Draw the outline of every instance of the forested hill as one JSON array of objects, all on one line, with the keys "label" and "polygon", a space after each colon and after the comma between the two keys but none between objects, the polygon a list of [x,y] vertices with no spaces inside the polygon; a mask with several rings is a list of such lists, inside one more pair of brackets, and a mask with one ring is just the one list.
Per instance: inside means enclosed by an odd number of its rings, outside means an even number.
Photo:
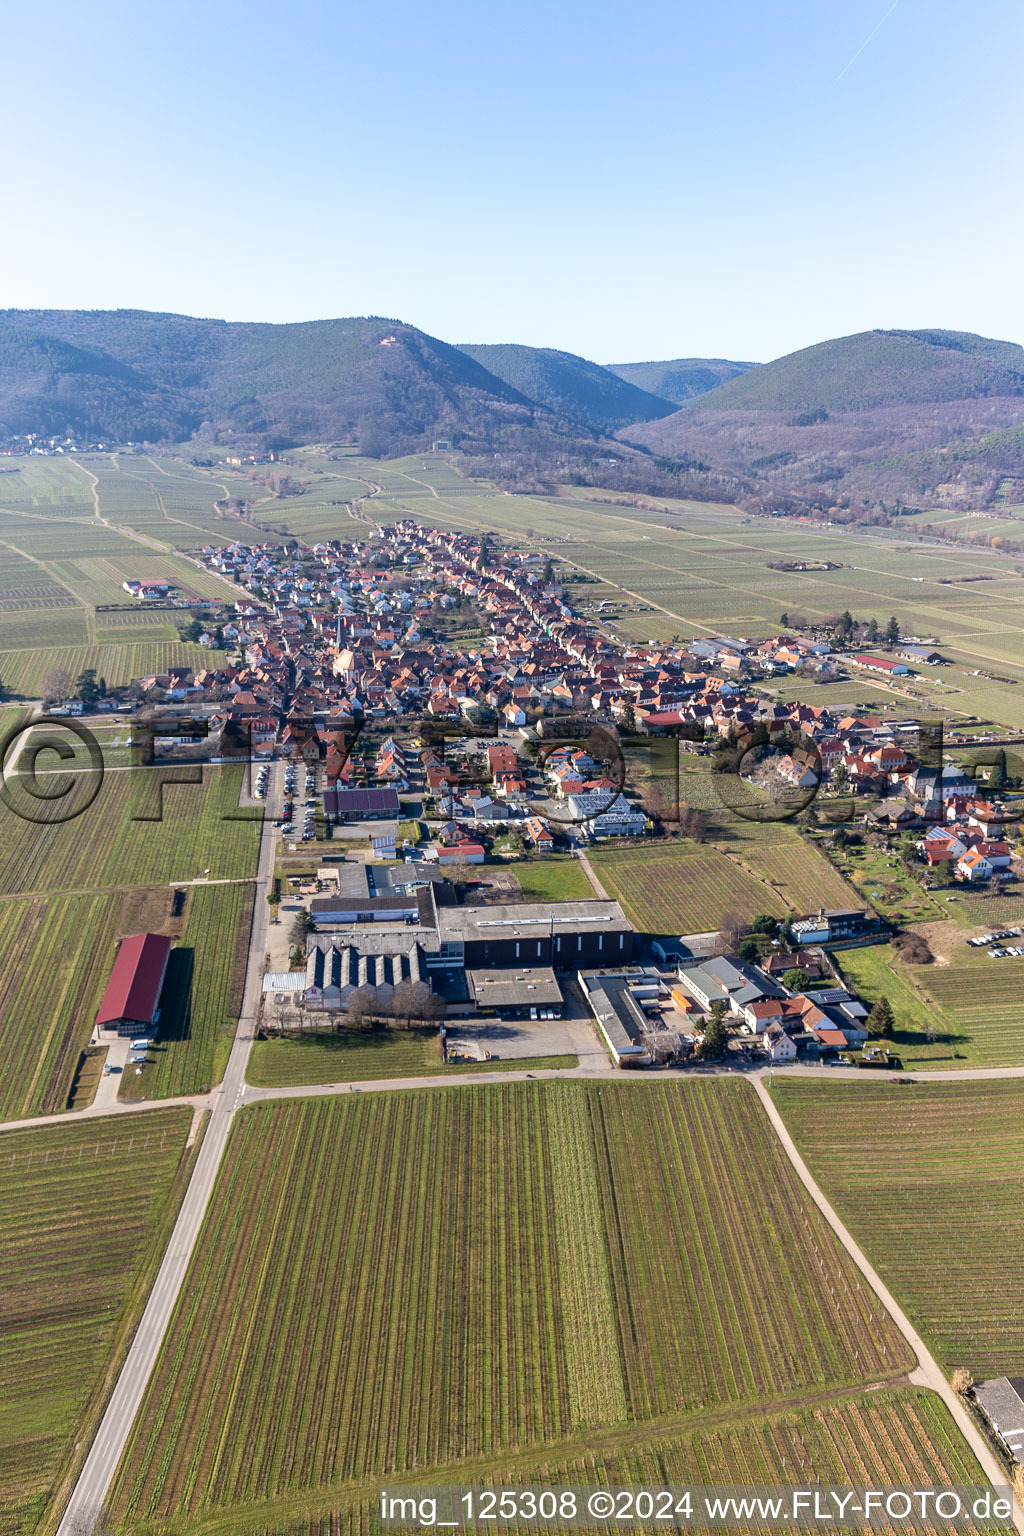
[{"label": "forested hill", "polygon": [[367,453],[421,446],[436,434],[488,444],[504,431],[533,427],[539,414],[533,402],[463,352],[402,322],[377,318],[340,319],[281,325],[221,321],[138,311],[10,311],[0,312],[0,435],[31,432],[129,440],[182,440],[195,435],[254,436],[291,442],[355,435]]},{"label": "forested hill", "polygon": [[938,330],[873,330],[820,343],[787,355],[734,378],[694,402],[689,409],[795,411],[825,410],[832,412],[870,409],[885,405],[909,405],[992,396],[1007,396],[1024,394],[1024,347],[967,333]]},{"label": "forested hill", "polygon": [[705,394],[719,385],[758,366],[756,363],[704,358],[682,358],[673,360],[605,365],[610,372],[643,390],[680,405],[692,398]]},{"label": "forested hill", "polygon": [[669,417],[623,429],[620,435],[666,458],[689,455],[746,484],[745,504],[795,510],[807,506],[828,510],[835,520],[887,518],[898,507],[983,509],[1016,492],[1016,482],[1024,480],[1024,348],[1015,343],[947,330],[873,330],[820,343],[752,369],[691,400]]},{"label": "forested hill", "polygon": [[553,349],[514,344],[466,344],[460,349],[518,392],[563,417],[582,422],[602,432],[671,414],[676,403],[669,397],[661,397],[631,383],[613,371],[574,354]]}]

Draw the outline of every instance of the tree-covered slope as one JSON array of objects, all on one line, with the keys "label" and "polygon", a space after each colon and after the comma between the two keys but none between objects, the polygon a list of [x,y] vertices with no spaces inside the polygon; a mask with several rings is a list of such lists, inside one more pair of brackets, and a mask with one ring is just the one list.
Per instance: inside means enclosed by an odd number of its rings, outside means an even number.
[{"label": "tree-covered slope", "polygon": [[0,433],[72,433],[116,439],[184,439],[197,430],[304,441],[353,433],[388,448],[419,444],[436,433],[486,439],[496,427],[533,421],[533,403],[458,349],[398,321],[374,318],[341,319],[285,325],[237,323],[137,311],[0,311]]},{"label": "tree-covered slope", "polygon": [[599,431],[609,431],[641,421],[656,419],[671,414],[675,402],[647,392],[602,366],[569,352],[512,344],[471,344],[460,347],[463,352],[518,392],[563,417],[584,423]]},{"label": "tree-covered slope", "polygon": [[689,405],[689,410],[806,412],[820,410],[835,412],[867,410],[886,405],[914,405],[929,402],[1024,394],[1024,347],[967,333],[937,330],[899,331],[873,330],[823,342],[787,355],[734,378]]},{"label": "tree-covered slope", "polygon": [[754,363],[719,359],[685,358],[671,360],[607,365],[608,371],[643,390],[680,405],[690,399],[708,392],[721,384],[758,366]]}]

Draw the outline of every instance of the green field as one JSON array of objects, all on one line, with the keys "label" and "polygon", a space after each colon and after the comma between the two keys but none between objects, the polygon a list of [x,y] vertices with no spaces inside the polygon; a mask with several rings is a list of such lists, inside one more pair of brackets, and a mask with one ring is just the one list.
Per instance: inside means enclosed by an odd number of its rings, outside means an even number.
[{"label": "green field", "polygon": [[255,1086],[269,1087],[428,1076],[457,1075],[495,1069],[534,1071],[577,1066],[577,1056],[559,1056],[528,1058],[500,1058],[490,1062],[441,1064],[437,1027],[420,1029],[344,1031],[336,1037],[256,1040],[250,1056],[246,1079]]},{"label": "green field", "polygon": [[[187,1171],[184,1149],[192,1112],[167,1109],[130,1118],[106,1117],[79,1124],[0,1134],[0,1363],[0,1527],[6,1536],[25,1536],[37,1529],[44,1509],[71,1467],[81,1463],[98,1412],[111,1385],[156,1266]],[[130,1169],[131,1195],[110,1176]]]},{"label": "green field", "polygon": [[236,1530],[287,1512],[288,1500],[316,1498],[378,1474],[471,1462],[476,1472],[505,1469],[517,1450],[576,1458],[618,1425],[628,1446],[641,1440],[640,1420],[694,1430],[715,1410],[756,1413],[898,1376],[912,1363],[904,1346],[792,1173],[747,1085],[714,1080],[671,1084],[521,1083],[448,1092],[381,1093],[260,1105],[243,1112],[234,1129],[188,1278],[111,1494],[115,1524],[176,1515],[194,1532],[202,1512],[250,1506]]},{"label": "green field", "polygon": [[0,893],[69,892],[187,881],[208,873],[211,878],[246,878],[254,875],[257,852],[257,824],[253,812],[238,809],[242,770],[234,767],[202,769],[203,782],[175,782],[200,770],[159,768],[107,772],[94,800],[95,776],[86,772],[69,781],[68,796],[41,805],[19,789],[20,773],[13,776],[10,796],[27,815],[80,813],[67,820],[41,825],[0,804]]},{"label": "green field", "polygon": [[1024,1315],[1020,1303],[1020,1278],[1024,1264],[1024,1232],[1018,1219],[1021,1158],[1024,1147],[1024,1088],[1017,1080],[896,1086],[842,1082],[816,1084],[776,1077],[774,1091],[777,1104],[813,1174],[947,1370],[963,1364],[978,1377],[1024,1374]]},{"label": "green field", "polygon": [[594,892],[584,871],[576,860],[563,857],[551,857],[513,863],[510,867],[526,901],[555,902],[594,898]]}]

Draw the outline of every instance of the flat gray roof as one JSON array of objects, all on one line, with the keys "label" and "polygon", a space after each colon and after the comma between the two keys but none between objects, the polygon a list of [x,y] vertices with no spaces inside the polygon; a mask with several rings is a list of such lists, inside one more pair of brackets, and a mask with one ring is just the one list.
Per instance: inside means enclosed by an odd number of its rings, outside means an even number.
[{"label": "flat gray roof", "polygon": [[471,993],[479,1007],[527,1006],[540,1007],[561,1006],[563,999],[561,990],[552,969],[542,967],[522,968],[474,969],[466,973]]},{"label": "flat gray roof", "polygon": [[513,903],[474,907],[445,908],[438,914],[441,932],[478,938],[531,937],[565,930],[602,932],[619,928],[630,930],[631,926],[619,902],[596,899],[545,904],[539,903]]}]

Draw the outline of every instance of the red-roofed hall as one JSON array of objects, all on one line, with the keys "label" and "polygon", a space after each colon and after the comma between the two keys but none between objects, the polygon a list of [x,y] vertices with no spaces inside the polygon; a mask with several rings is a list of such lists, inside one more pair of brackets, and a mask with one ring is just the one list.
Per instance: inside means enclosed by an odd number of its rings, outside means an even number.
[{"label": "red-roofed hall", "polygon": [[170,937],[149,933],[141,933],[123,938],[97,1016],[97,1027],[115,1030],[119,1035],[131,1035],[150,1028],[154,1023],[171,947]]}]

